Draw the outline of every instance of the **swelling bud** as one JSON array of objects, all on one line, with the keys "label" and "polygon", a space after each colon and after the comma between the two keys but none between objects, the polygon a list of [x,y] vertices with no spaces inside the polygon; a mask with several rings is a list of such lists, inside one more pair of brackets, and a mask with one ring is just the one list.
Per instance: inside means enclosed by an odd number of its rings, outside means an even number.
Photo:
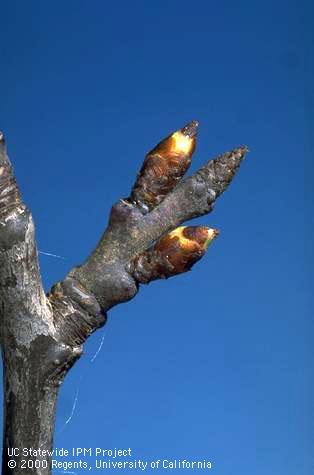
[{"label": "swelling bud", "polygon": [[177,228],[157,241],[155,245],[150,249],[136,258],[131,265],[131,273],[136,280],[141,283],[146,283],[159,278],[166,278],[189,271],[193,266],[205,253],[208,247],[219,234],[219,230],[201,226],[183,226]]},{"label": "swelling bud", "polygon": [[131,192],[131,200],[145,213],[149,212],[161,202],[170,191],[175,187],[177,183],[186,172],[190,165],[192,156],[196,145],[196,137],[198,125],[198,121],[192,121],[181,129],[175,132],[161,142],[151,151],[147,154],[140,172]]}]

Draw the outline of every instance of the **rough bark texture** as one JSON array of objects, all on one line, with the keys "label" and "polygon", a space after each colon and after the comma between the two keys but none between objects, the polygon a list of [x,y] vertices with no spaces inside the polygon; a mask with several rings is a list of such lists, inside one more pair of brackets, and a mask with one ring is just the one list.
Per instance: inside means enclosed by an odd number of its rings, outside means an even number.
[{"label": "rough bark texture", "polygon": [[[62,282],[56,283],[46,297],[42,286],[38,263],[33,221],[30,212],[22,201],[6,151],[3,137],[0,133],[0,334],[5,372],[4,377],[5,429],[2,473],[16,475],[28,474],[47,475],[51,473],[49,456],[45,455],[40,460],[47,460],[47,467],[23,469],[21,465],[21,451],[18,457],[8,457],[8,449],[17,448],[21,450],[25,448],[52,450],[55,411],[58,389],[67,371],[81,355],[83,343],[90,334],[106,322],[106,312],[115,305],[133,298],[138,291],[140,283],[164,276],[160,266],[160,253],[156,254],[152,247],[158,239],[187,220],[210,212],[216,199],[227,187],[246,152],[246,148],[240,147],[209,162],[195,174],[182,181],[175,173],[165,195],[164,180],[159,181],[154,189],[156,200],[147,208],[133,197],[119,201],[112,209],[108,226],[95,249],[83,264],[72,269]],[[172,260],[171,276],[186,269],[175,264],[182,260]],[[197,123],[193,122],[180,131],[193,130],[193,141],[196,134]],[[135,188],[137,196],[141,196],[141,186],[148,187],[142,180]],[[8,460],[13,458],[16,463],[16,467],[8,468]],[[145,277],[138,263],[147,264]],[[196,260],[205,252],[199,251]],[[159,182],[162,189],[158,190]]]}]

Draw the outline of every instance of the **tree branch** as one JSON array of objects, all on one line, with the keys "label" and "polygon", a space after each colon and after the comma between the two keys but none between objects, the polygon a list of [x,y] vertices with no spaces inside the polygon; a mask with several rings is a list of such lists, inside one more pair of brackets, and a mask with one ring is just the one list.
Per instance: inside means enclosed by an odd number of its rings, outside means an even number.
[{"label": "tree branch", "polygon": [[8,447],[51,450],[56,400],[59,386],[68,370],[81,355],[81,346],[89,335],[106,322],[106,312],[115,305],[133,298],[138,291],[140,283],[147,283],[157,278],[169,277],[188,270],[203,256],[208,245],[218,232],[202,226],[177,227],[186,221],[210,212],[216,199],[226,190],[247,151],[246,147],[240,147],[209,162],[196,173],[186,179],[182,178],[190,164],[196,141],[198,122],[194,121],[169,136],[148,153],[129,197],[121,200],[112,207],[108,226],[95,249],[83,264],[72,269],[62,282],[55,283],[46,298],[42,285],[38,263],[34,229],[31,213],[22,201],[6,151],[3,135],[0,135],[0,339],[2,344],[5,370],[5,430],[3,460],[3,474],[20,475],[25,474],[50,475],[50,468],[35,468],[26,472],[19,466],[20,456],[15,469],[8,469]]}]

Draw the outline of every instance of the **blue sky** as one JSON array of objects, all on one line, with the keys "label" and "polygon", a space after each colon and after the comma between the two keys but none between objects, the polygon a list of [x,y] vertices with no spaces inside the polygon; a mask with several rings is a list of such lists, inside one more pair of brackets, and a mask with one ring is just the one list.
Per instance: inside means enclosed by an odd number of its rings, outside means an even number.
[{"label": "blue sky", "polygon": [[[40,255],[41,267],[46,290],[73,266],[82,262],[103,232],[111,205],[121,197],[127,196],[146,152],[165,136],[194,118],[200,120],[200,133],[192,171],[213,156],[244,143],[252,150],[228,192],[220,198],[213,213],[195,221],[220,228],[221,235],[191,273],[144,287],[135,299],[110,311],[108,324],[86,343],[84,358],[71,370],[61,391],[58,409],[55,446],[67,448],[75,447],[132,448],[135,459],[211,459],[216,475],[311,475],[313,468],[313,249],[311,235],[313,227],[313,4],[309,1],[131,1],[12,2],[1,2],[0,56],[1,60],[1,91],[0,128],[5,132],[11,159],[25,199],[34,214],[39,250],[65,257],[61,259]],[[65,424],[77,399],[71,422]],[[97,358],[90,362],[102,343]]]}]

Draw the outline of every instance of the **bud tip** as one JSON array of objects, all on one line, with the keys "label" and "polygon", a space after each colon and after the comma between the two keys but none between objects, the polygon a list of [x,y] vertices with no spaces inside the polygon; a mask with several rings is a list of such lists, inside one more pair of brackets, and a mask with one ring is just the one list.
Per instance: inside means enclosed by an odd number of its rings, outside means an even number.
[{"label": "bud tip", "polygon": [[195,120],[193,120],[181,129],[182,134],[191,138],[192,138],[196,136],[199,124],[199,122]]},{"label": "bud tip", "polygon": [[207,238],[204,244],[204,249],[206,249],[207,250],[209,246],[213,241],[215,238],[219,236],[220,232],[218,229],[212,228],[207,228]]},{"label": "bud tip", "polygon": [[202,226],[181,226],[172,231],[169,235],[170,238],[178,238],[181,246],[186,249],[194,249],[195,245],[200,246],[203,250],[207,250],[207,249],[210,244],[219,234],[219,230]]},{"label": "bud tip", "polygon": [[191,156],[195,148],[196,136],[199,123],[194,120],[189,123],[181,129],[175,132],[171,136],[171,143],[170,148],[176,153],[181,153],[186,155]]}]

